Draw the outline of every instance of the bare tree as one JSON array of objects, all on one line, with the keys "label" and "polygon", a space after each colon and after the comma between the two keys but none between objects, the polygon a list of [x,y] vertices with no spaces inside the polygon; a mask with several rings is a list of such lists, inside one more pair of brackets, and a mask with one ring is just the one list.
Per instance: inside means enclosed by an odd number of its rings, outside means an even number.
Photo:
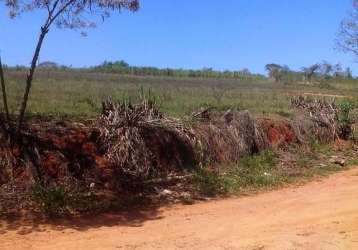
[{"label": "bare tree", "polygon": [[350,67],[347,67],[344,72],[345,73],[343,73],[345,78],[351,79],[353,76],[352,75],[352,71]]},{"label": "bare tree", "polygon": [[326,61],[323,61],[320,65],[320,73],[323,78],[329,77],[334,70],[334,65],[333,65],[330,63]]},{"label": "bare tree", "polygon": [[358,0],[353,0],[353,9],[352,11],[347,18],[342,21],[341,25],[336,42],[337,43],[337,47],[343,51],[343,52],[350,53],[354,55],[357,61],[358,61]]},{"label": "bare tree", "polygon": [[345,73],[341,64],[340,63],[336,63],[338,64],[332,65],[333,66],[332,69],[332,76],[335,77],[340,77],[344,76],[345,78]]},{"label": "bare tree", "polygon": [[20,134],[22,126],[33,79],[42,45],[46,36],[53,25],[59,28],[66,28],[80,30],[82,31],[87,28],[95,27],[95,21],[88,20],[92,16],[96,16],[104,19],[110,16],[111,12],[126,9],[131,11],[135,11],[139,9],[139,0],[20,0],[0,0],[0,2],[5,2],[5,4],[9,10],[9,14],[12,19],[24,12],[29,12],[37,10],[41,10],[45,12],[45,16],[44,21],[41,27],[37,43],[26,80],[26,87],[20,108],[17,124],[17,134]]}]

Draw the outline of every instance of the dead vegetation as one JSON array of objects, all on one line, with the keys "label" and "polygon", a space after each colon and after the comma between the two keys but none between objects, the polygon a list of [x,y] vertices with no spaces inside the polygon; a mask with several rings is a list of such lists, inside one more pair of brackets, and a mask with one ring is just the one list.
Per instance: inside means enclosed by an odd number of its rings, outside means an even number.
[{"label": "dead vegetation", "polygon": [[194,131],[195,139],[194,144],[198,149],[200,162],[203,166],[207,163],[226,163],[238,161],[241,157],[257,153],[268,147],[268,142],[261,127],[248,111],[241,112],[229,110],[224,113],[206,109],[193,115],[194,119],[192,126],[192,131]]},{"label": "dead vegetation", "polygon": [[317,99],[313,99],[300,97],[298,98],[292,99],[292,105],[297,108],[303,110],[305,114],[309,116],[308,120],[312,123],[310,129],[313,136],[318,139],[324,141],[333,141],[340,138],[343,139],[348,139],[351,133],[350,128],[352,124],[344,124],[339,118],[340,114],[343,114],[344,111],[339,108],[334,102],[328,102],[323,100]]},{"label": "dead vegetation", "polygon": [[194,151],[191,145],[191,131],[181,121],[167,118],[160,112],[153,101],[143,100],[141,104],[134,105],[125,102],[117,104],[107,100],[103,105],[103,111],[101,117],[94,123],[94,127],[100,132],[98,139],[99,148],[107,162],[108,177],[112,178],[116,175],[117,181],[130,182],[167,175],[174,171],[181,171],[189,167],[194,165],[195,159]]}]

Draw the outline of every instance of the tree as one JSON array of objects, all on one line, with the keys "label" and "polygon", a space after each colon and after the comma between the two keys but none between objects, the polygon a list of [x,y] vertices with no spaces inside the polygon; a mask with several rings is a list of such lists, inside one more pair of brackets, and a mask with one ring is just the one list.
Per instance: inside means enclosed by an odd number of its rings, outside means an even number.
[{"label": "tree", "polygon": [[239,71],[239,74],[246,76],[247,76],[251,75],[251,73],[249,69],[247,68],[243,68],[243,69]]},{"label": "tree", "polygon": [[282,80],[284,77],[286,81],[287,79],[287,78],[292,71],[290,69],[287,65],[282,65],[284,66],[274,63],[269,63],[271,64],[266,64],[265,68],[268,73],[270,78],[274,80],[274,81],[278,83],[282,81]]},{"label": "tree", "polygon": [[353,0],[353,10],[346,19],[343,20],[341,24],[336,43],[337,43],[337,47],[343,51],[343,52],[350,53],[354,55],[357,61],[358,61],[358,0]]},{"label": "tree", "polygon": [[326,61],[322,61],[324,62],[319,65],[320,75],[324,78],[328,78],[334,70],[334,66],[330,63]]},{"label": "tree", "polygon": [[315,75],[317,71],[320,67],[320,65],[318,64],[314,64],[314,65],[307,67],[303,67],[302,70],[304,74],[305,78],[306,81],[310,83],[312,82],[312,79],[314,75]]},{"label": "tree", "polygon": [[270,64],[267,64],[265,67],[266,71],[268,71],[269,76],[272,80],[273,78],[276,83],[277,83],[281,81],[282,77],[284,71],[288,69],[288,67],[287,66],[283,66],[273,63]]},{"label": "tree", "polygon": [[40,10],[45,12],[44,22],[41,27],[37,43],[26,80],[26,86],[19,113],[17,124],[17,135],[21,134],[21,128],[22,126],[33,79],[42,45],[47,34],[54,25],[59,28],[66,28],[80,30],[84,34],[83,30],[87,28],[95,27],[95,21],[87,20],[91,16],[98,16],[104,19],[110,16],[111,12],[126,9],[130,11],[137,11],[139,8],[139,0],[21,0],[0,0],[0,2],[4,2],[9,11],[10,18],[14,18],[25,12]]},{"label": "tree", "polygon": [[352,79],[353,78],[352,73],[352,69],[351,71],[350,67],[348,67],[345,69],[344,76],[345,78]]},{"label": "tree", "polygon": [[341,64],[340,63],[336,63],[338,64],[332,65],[332,76],[335,77],[344,77],[345,73],[344,71],[343,73],[343,69]]},{"label": "tree", "polygon": [[59,65],[57,63],[50,61],[43,61],[45,62],[38,63],[37,67],[39,68],[46,69],[55,69],[59,68]]}]

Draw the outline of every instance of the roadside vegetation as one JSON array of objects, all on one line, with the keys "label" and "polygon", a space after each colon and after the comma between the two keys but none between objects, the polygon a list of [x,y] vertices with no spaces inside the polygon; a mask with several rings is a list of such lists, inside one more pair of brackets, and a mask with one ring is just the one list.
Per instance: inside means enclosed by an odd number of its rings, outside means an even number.
[{"label": "roadside vegetation", "polygon": [[[139,0],[78,1],[74,0],[38,0],[18,1],[6,0],[5,4],[12,19],[25,12],[44,10],[44,19],[30,66],[0,67],[2,106],[0,117],[0,215],[33,211],[51,215],[93,213],[145,202],[152,204],[182,201],[188,203],[201,198],[239,194],[272,188],[306,178],[339,170],[357,163],[357,135],[358,79],[353,77],[351,69],[325,61],[293,70],[285,65],[269,63],[265,66],[267,76],[252,73],[248,70],[220,71],[209,68],[198,70],[130,66],[125,61],[108,62],[88,68],[74,69],[51,62],[38,63],[43,41],[52,27],[82,30],[96,25],[89,19],[92,14],[103,19],[116,10],[139,11]],[[345,51],[357,55],[356,32],[358,3],[354,0],[354,13],[342,23],[339,46]]]},{"label": "roadside vegetation", "polygon": [[[288,185],[302,183],[321,176],[325,176],[332,173],[348,169],[358,164],[356,146],[348,145],[342,146],[338,148],[331,144],[316,144],[312,149],[301,152],[296,148],[292,148],[287,152],[280,151],[276,152],[269,150],[260,153],[256,155],[243,157],[237,164],[229,165],[219,166],[217,171],[207,168],[196,171],[192,180],[193,188],[198,194],[211,197],[234,195],[245,195],[259,191],[265,190],[269,190]],[[338,158],[347,160],[341,165],[334,160]],[[292,158],[287,163],[287,157]],[[341,150],[345,150],[344,154]]]},{"label": "roadside vegetation", "polygon": [[[68,214],[94,213],[133,206],[174,202],[192,203],[201,198],[243,194],[270,189],[316,176],[344,169],[356,163],[357,155],[356,137],[353,131],[356,120],[354,113],[358,105],[352,100],[342,99],[336,104],[326,100],[309,97],[291,97],[288,106],[293,114],[289,116],[285,113],[259,114],[251,116],[249,112],[231,107],[203,107],[178,119],[161,112],[157,104],[158,98],[153,91],[146,91],[142,88],[137,95],[139,103],[125,98],[117,102],[109,100],[103,103],[101,116],[90,119],[82,117],[74,116],[70,120],[60,116],[49,118],[45,115],[30,117],[26,134],[37,141],[33,146],[40,155],[41,168],[25,167],[2,145],[1,150],[3,168],[0,176],[3,184],[0,194],[3,202],[0,208],[2,213],[18,211],[20,207],[53,216]],[[15,164],[15,169],[8,164]]]},{"label": "roadside vegetation", "polygon": [[[301,81],[278,83],[268,78],[192,77],[122,75],[124,74],[86,70],[41,68],[34,79],[33,91],[28,103],[27,119],[36,126],[49,126],[52,135],[45,131],[39,133],[49,147],[41,149],[45,171],[45,184],[36,183],[30,188],[8,183],[2,187],[2,200],[6,201],[0,209],[4,212],[21,204],[22,208],[34,210],[52,216],[67,214],[94,213],[146,204],[159,204],[169,202],[182,202],[190,204],[201,198],[244,194],[278,187],[343,169],[356,163],[357,151],[354,141],[357,137],[358,80],[348,77],[317,77],[317,82],[308,84]],[[308,102],[317,100],[329,103],[334,102],[340,110],[337,117],[338,128],[346,128],[352,142],[346,147],[336,147],[332,141],[320,141],[319,137],[313,137],[301,145],[286,145],[292,138],[290,126],[299,122],[309,122],[309,118],[302,118],[302,111],[292,104],[292,99],[303,95]],[[103,111],[105,99],[123,105],[124,111],[128,112],[122,126],[132,127],[127,137],[111,137],[99,143],[99,138],[86,142],[81,139],[82,129],[53,126],[50,121],[93,123]],[[245,126],[245,132],[251,127],[235,114],[249,110],[253,119],[268,119],[266,135],[274,144],[283,142],[282,146],[264,147],[258,152],[247,150],[235,155],[235,142],[241,138],[224,137],[232,132],[220,121],[225,113],[234,115],[235,126]],[[139,146],[137,139],[145,135],[136,133],[137,121],[132,121],[129,114],[133,112],[134,117],[147,110],[127,109],[145,99],[156,106],[149,114],[157,114],[157,107],[169,120],[158,126],[168,132],[156,132],[158,124],[150,125],[148,143],[160,148],[172,147],[174,152],[167,152],[155,160],[150,157],[160,153],[151,146]],[[135,159],[134,167],[145,164],[150,169],[156,165],[160,166],[159,175],[149,176],[139,181],[118,170],[108,170],[114,181],[103,175],[99,180],[96,171],[108,171],[101,169],[104,160],[97,161],[98,167],[86,170],[85,164],[93,164],[92,158],[114,160],[116,168],[130,167]],[[25,73],[25,69],[5,68],[10,114],[18,108]],[[200,143],[195,143],[193,151],[180,151],[179,147],[187,147],[187,142],[171,138],[172,122],[179,123],[171,118],[182,121],[176,126],[183,126],[190,131],[189,127],[195,126]],[[93,146],[104,152],[118,147],[117,142],[130,145],[115,156],[107,156],[95,151],[87,152]],[[138,148],[138,158],[123,158],[119,156],[132,147]],[[72,174],[64,173],[61,164],[67,161],[70,167]],[[61,134],[67,131],[61,139],[65,146],[59,146],[55,134]],[[185,163],[173,168],[171,160],[177,158]],[[75,151],[82,145],[93,145],[83,153]],[[7,169],[7,176],[17,179],[18,173]],[[330,131],[320,139],[331,137]],[[172,174],[183,177],[170,179]],[[112,126],[106,122],[97,126]],[[72,158],[67,152],[76,152]],[[143,174],[153,170],[142,169]],[[58,177],[48,179],[47,174]],[[157,177],[162,181],[152,183]],[[182,168],[187,169],[182,172],[176,172]],[[55,179],[60,178],[67,177],[60,181]],[[52,154],[53,146],[57,148]],[[209,138],[215,138],[213,143]]]}]

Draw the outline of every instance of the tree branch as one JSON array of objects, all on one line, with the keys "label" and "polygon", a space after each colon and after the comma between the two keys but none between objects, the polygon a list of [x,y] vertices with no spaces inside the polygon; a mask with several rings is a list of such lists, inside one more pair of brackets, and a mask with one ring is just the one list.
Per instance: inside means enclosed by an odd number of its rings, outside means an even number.
[{"label": "tree branch", "polygon": [[53,22],[53,21],[57,19],[57,17],[63,13],[63,11],[65,11],[67,7],[68,7],[76,1],[77,0],[71,0],[69,1],[58,10],[55,15],[51,18],[49,22],[49,27]]}]

